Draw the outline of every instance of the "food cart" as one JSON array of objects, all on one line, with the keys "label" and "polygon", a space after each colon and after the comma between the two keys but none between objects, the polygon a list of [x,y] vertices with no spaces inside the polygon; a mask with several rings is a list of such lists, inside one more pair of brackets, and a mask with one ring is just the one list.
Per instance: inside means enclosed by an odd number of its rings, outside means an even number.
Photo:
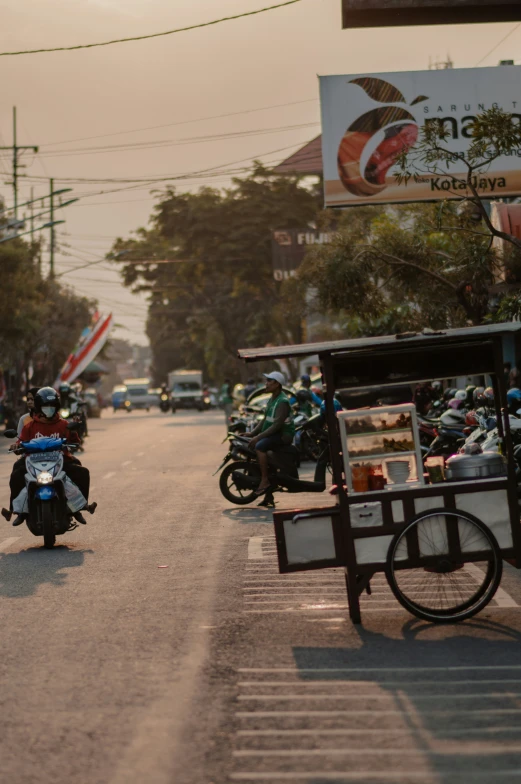
[{"label": "food cart", "polygon": [[[350,617],[354,623],[361,623],[360,596],[363,591],[371,593],[370,578],[383,571],[396,598],[412,614],[433,622],[456,622],[477,614],[493,597],[501,581],[503,558],[521,569],[521,531],[518,492],[510,434],[503,363],[503,342],[521,339],[521,324],[514,323],[321,343],[239,350],[239,357],[250,363],[318,354],[326,390],[326,412],[334,483],[338,490],[335,506],[274,512],[274,520],[280,573],[286,573],[344,566]],[[385,397],[385,387],[468,376],[490,376],[494,390],[501,458],[496,458],[496,470],[490,470],[488,455],[472,456],[464,479],[430,481],[423,468],[414,406],[410,404],[341,412],[337,415],[333,405],[335,390],[379,389]]]}]

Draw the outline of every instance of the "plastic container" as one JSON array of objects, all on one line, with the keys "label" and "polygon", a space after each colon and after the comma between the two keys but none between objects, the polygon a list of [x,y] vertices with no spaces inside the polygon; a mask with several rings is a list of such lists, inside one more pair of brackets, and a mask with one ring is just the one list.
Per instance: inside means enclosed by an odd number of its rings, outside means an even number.
[{"label": "plastic container", "polygon": [[443,456],[428,457],[425,462],[425,466],[429,476],[429,480],[431,484],[439,483],[445,481],[445,462]]}]

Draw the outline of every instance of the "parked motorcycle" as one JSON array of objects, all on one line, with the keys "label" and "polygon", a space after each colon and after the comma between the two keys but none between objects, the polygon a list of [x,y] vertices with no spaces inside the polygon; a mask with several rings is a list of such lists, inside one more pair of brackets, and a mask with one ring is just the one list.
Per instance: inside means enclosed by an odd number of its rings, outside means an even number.
[{"label": "parked motorcycle", "polygon": [[[21,443],[14,453],[25,456],[26,476],[25,497],[16,501],[23,506],[28,516],[26,524],[33,536],[42,536],[45,548],[53,548],[57,536],[73,530],[78,526],[72,515],[85,506],[85,499],[79,489],[63,471],[64,451],[77,449],[77,444],[67,444],[65,439],[44,437]],[[16,430],[5,430],[4,435],[8,438],[16,438],[17,434]],[[96,505],[92,505],[87,511],[93,511]],[[69,428],[74,429],[74,423],[70,423]]]},{"label": "parked motorcycle", "polygon": [[[268,452],[269,474],[270,487],[259,505],[270,507],[275,505],[273,494],[277,492],[299,493],[306,492],[323,492],[326,487],[326,473],[331,464],[328,437],[324,434],[322,438],[322,450],[318,458],[313,481],[299,479],[298,466],[298,451],[294,445],[283,446],[272,452]],[[219,481],[219,486],[222,494],[229,501],[238,505],[247,505],[259,497],[254,494],[260,483],[261,475],[255,452],[249,448],[249,439],[230,433],[228,438],[230,445],[229,451],[214,475],[223,469]]]}]

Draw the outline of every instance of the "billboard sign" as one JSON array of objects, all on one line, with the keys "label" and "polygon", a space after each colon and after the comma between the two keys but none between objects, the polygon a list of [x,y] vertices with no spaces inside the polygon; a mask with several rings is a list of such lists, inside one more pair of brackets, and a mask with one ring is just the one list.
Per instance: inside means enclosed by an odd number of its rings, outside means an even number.
[{"label": "billboard sign", "polygon": [[342,0],[343,28],[447,24],[521,21],[521,0]]},{"label": "billboard sign", "polygon": [[[466,169],[456,156],[443,174],[421,173],[420,181],[397,184],[395,162],[401,151],[412,148],[418,139],[421,127],[431,119],[442,120],[452,135],[444,144],[456,154],[465,153],[471,141],[472,124],[477,114],[493,107],[499,107],[521,120],[521,66],[500,67],[320,77],[325,204],[331,208],[367,204],[424,201],[461,197],[466,195],[466,187],[457,180],[466,177]],[[497,198],[521,195],[521,148],[493,161],[482,174],[476,175],[474,183],[483,197]]]},{"label": "billboard sign", "polygon": [[273,275],[275,280],[280,281],[293,277],[304,258],[308,246],[327,244],[331,241],[331,235],[326,233],[314,231],[307,228],[302,229],[285,229],[273,231],[272,236]]}]

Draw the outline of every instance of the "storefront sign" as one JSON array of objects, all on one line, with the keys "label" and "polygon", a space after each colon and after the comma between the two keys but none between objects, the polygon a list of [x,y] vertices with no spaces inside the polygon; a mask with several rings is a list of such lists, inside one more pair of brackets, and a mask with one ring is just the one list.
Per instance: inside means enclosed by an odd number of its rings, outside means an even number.
[{"label": "storefront sign", "polygon": [[272,246],[273,272],[275,280],[280,281],[293,277],[304,258],[308,246],[327,244],[331,241],[331,235],[326,233],[318,232],[308,229],[285,229],[274,231],[272,235]]},{"label": "storefront sign", "polygon": [[[467,187],[460,181],[467,176],[458,156],[466,152],[472,137],[472,125],[477,114],[493,107],[499,107],[521,121],[521,66],[506,66],[490,68],[461,69],[320,77],[325,203],[329,208],[366,204],[426,201],[465,197]],[[397,184],[395,162],[399,153],[416,145],[422,125],[434,119],[443,121],[451,135],[445,144],[454,154],[454,158],[445,171],[436,174],[421,172],[420,180]],[[521,195],[521,148],[494,160],[482,174],[476,174],[473,183],[483,197],[497,198]]]},{"label": "storefront sign", "polygon": [[342,0],[343,28],[444,24],[521,21],[521,3],[517,0]]}]

